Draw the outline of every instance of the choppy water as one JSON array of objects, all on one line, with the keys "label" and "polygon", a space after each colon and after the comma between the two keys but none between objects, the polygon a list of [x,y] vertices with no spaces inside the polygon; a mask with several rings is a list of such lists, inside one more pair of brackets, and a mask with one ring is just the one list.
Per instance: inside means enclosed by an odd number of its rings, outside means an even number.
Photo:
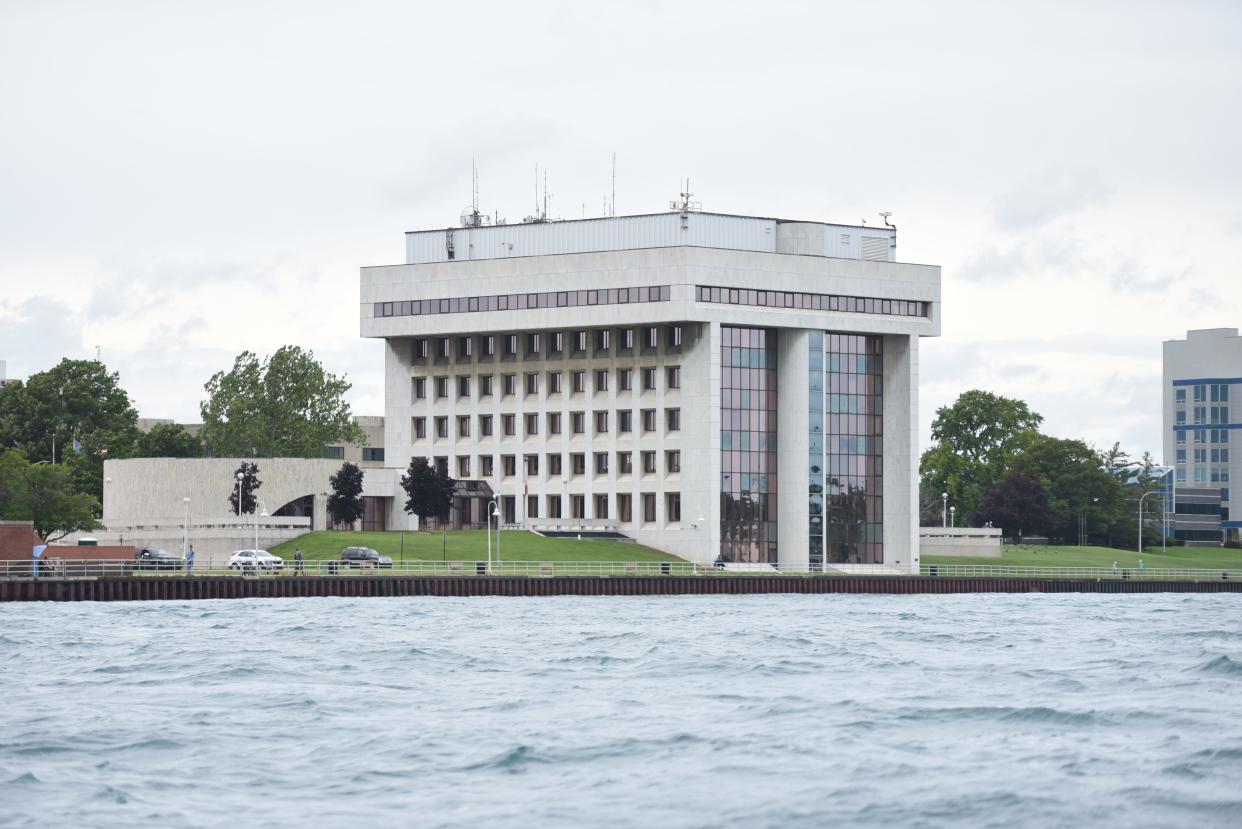
[{"label": "choppy water", "polygon": [[806,596],[505,599],[329,599],[0,606],[0,825],[131,826],[427,825],[608,826],[1236,826],[1242,824],[1242,604],[1238,596]]}]

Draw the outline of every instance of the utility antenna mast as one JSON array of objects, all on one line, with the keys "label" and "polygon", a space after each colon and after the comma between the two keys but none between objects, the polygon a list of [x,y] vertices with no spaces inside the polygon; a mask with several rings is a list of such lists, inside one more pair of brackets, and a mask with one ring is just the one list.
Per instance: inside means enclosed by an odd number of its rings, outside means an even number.
[{"label": "utility antenna mast", "polygon": [[611,199],[611,205],[609,213],[614,218],[616,214],[615,209],[616,161],[616,154],[614,150],[612,154]]}]

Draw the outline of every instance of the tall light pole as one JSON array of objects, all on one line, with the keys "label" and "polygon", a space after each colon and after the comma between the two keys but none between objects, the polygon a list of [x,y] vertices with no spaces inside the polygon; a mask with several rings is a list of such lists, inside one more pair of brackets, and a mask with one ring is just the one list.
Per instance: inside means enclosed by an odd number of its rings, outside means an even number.
[{"label": "tall light pole", "polygon": [[188,525],[191,500],[188,496],[183,498],[183,502],[185,509],[185,517],[183,525],[183,557],[185,556],[188,550]]},{"label": "tall light pole", "polygon": [[1158,494],[1159,490],[1153,490],[1143,494],[1140,498],[1138,510],[1138,544],[1137,546],[1138,552],[1141,556],[1143,550],[1142,543],[1143,513],[1143,502],[1147,496]]},{"label": "tall light pole", "polygon": [[244,477],[244,473],[239,471],[236,476],[237,482],[237,516],[240,522],[242,501],[241,488]]},{"label": "tall light pole", "polygon": [[261,500],[256,500],[256,509],[254,522],[255,536],[255,542],[254,549],[259,550],[258,531],[258,525],[260,516],[258,507],[262,505],[262,510],[261,517],[268,517],[264,502]]},{"label": "tall light pole", "polygon": [[951,526],[955,527],[955,520],[956,506],[950,507],[951,521]]},{"label": "tall light pole", "polygon": [[[487,531],[488,572],[491,572],[492,557],[491,548],[491,533],[492,517],[496,509],[496,500],[494,498],[488,502],[485,512],[485,516]],[[497,542],[499,545],[499,525],[497,531]]]},{"label": "tall light pole", "polygon": [[942,496],[942,527],[948,528],[948,520],[947,505],[948,493],[943,491]]}]

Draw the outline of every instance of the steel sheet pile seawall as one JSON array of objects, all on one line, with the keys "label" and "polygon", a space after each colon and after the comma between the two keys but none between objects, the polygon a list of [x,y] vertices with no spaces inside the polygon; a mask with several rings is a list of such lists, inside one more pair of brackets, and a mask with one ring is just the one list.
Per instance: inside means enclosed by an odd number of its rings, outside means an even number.
[{"label": "steel sheet pile seawall", "polygon": [[17,580],[0,582],[0,602],[33,601],[117,601],[261,598],[441,596],[615,596],[755,594],[767,593],[924,594],[975,593],[1202,593],[1242,593],[1242,581],[1162,581],[1029,579],[1025,578],[946,578],[890,576],[715,576],[503,577],[408,576],[243,578],[231,577],[156,577]]}]

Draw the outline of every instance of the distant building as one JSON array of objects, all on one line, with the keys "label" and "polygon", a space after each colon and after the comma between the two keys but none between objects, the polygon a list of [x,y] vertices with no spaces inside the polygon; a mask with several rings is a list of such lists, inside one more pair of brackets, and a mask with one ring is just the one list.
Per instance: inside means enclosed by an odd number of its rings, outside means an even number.
[{"label": "distant building", "polygon": [[477,213],[463,216],[463,227],[407,233],[405,263],[361,270],[361,335],[385,340],[385,465],[395,484],[388,527],[410,527],[395,480],[413,457],[425,457],[464,483],[454,511],[457,524],[482,526],[491,497],[497,500],[503,523],[532,527],[604,525],[649,546],[695,560],[810,567],[841,563],[912,565],[918,558],[918,340],[940,333],[940,268],[896,262],[896,229],[698,212],[685,202],[667,213],[584,220],[487,225]]},{"label": "distant building", "polygon": [[7,361],[3,360],[0,360],[0,387],[12,383],[19,382],[18,380],[7,378]]},{"label": "distant building", "polygon": [[1231,416],[1231,399],[1242,393],[1242,339],[1237,328],[1189,330],[1186,339],[1166,341],[1163,345],[1163,410],[1165,463],[1175,468],[1176,490],[1176,513],[1173,535],[1193,545],[1219,545],[1227,535],[1236,539],[1242,522],[1230,514],[1232,481],[1242,474],[1242,462],[1231,438],[1242,428],[1242,418]]}]

